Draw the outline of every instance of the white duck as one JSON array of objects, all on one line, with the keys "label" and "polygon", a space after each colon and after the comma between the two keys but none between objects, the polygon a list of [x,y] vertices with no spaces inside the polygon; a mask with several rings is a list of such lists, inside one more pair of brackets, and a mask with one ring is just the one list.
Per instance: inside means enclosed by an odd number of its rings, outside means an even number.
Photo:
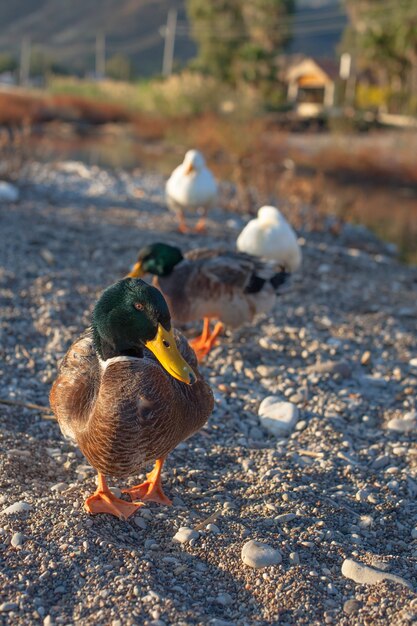
[{"label": "white duck", "polygon": [[237,240],[237,246],[238,250],[252,255],[275,261],[286,270],[291,273],[297,270],[301,266],[302,254],[295,233],[291,226],[277,208],[272,206],[263,206],[258,211],[258,217],[252,220],[244,227]]},{"label": "white duck", "polygon": [[184,214],[185,210],[196,211],[203,208],[203,216],[197,224],[195,230],[199,232],[205,229],[206,216],[208,209],[214,205],[217,197],[217,183],[212,173],[206,166],[205,160],[202,154],[196,150],[189,150],[185,155],[183,162],[172,173],[166,184],[166,198],[169,209],[176,213],[179,220],[179,230],[182,232],[188,232]]}]

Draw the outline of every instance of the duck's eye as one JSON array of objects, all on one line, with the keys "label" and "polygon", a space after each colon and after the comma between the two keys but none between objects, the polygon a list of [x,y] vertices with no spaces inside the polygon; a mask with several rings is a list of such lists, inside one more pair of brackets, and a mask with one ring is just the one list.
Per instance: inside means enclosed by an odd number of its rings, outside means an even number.
[{"label": "duck's eye", "polygon": [[136,310],[141,311],[144,309],[144,305],[141,303],[138,302],[134,303],[134,306]]},{"label": "duck's eye", "polygon": [[171,347],[170,346],[170,343],[164,339],[163,341],[163,345],[167,348]]}]

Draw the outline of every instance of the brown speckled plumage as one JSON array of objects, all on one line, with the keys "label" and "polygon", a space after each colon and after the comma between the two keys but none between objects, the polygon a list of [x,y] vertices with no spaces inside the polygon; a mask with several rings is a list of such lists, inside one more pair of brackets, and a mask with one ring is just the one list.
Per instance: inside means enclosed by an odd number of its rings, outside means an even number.
[{"label": "brown speckled plumage", "polygon": [[[257,314],[270,312],[276,300],[276,290],[268,280],[277,272],[277,268],[272,264],[243,253],[224,250],[196,249],[186,253],[183,260],[175,266],[169,276],[155,277],[153,282],[162,292],[168,303],[172,317],[176,323],[184,323],[201,319],[205,317],[218,319],[231,328],[235,328],[245,323],[250,323]],[[254,279],[259,281],[259,289],[250,289]]]},{"label": "brown speckled plumage", "polygon": [[91,328],[78,338],[69,349],[60,367],[59,374],[51,390],[50,399],[51,406],[63,433],[75,440],[83,453],[94,468],[102,474],[123,477],[137,473],[144,464],[165,456],[181,442],[201,428],[207,420],[213,408],[213,396],[210,388],[199,373],[195,355],[185,338],[175,330],[175,337],[179,351],[197,375],[197,382],[191,386],[176,380],[166,372],[150,351],[145,350],[143,358],[119,357],[103,363],[94,351]]}]

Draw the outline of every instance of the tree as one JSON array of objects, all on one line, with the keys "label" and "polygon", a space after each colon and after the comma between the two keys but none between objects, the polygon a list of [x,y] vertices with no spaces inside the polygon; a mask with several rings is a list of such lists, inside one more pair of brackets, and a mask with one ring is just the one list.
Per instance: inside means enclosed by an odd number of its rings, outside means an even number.
[{"label": "tree", "polygon": [[417,0],[400,0],[396,3],[385,0],[346,0],[350,22],[343,47],[353,49],[356,55],[359,66],[371,68],[389,84],[400,82],[402,86],[417,95]]},{"label": "tree", "polygon": [[192,26],[192,32],[198,46],[197,64],[202,69],[222,80],[235,84],[242,81],[258,86],[269,83],[275,76],[276,57],[290,39],[291,27],[290,17],[294,10],[294,0],[210,0],[187,0],[187,10]]}]

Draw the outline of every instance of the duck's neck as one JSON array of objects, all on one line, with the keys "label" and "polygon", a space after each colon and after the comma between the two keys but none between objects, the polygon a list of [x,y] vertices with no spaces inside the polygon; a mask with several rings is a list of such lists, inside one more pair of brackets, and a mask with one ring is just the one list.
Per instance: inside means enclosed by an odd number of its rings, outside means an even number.
[{"label": "duck's neck", "polygon": [[99,334],[96,328],[93,328],[93,341],[95,350],[102,360],[105,361],[111,358],[122,356],[127,356],[139,358],[143,358],[143,350],[139,347],[134,347],[127,349],[121,349],[113,343],[106,340]]}]

